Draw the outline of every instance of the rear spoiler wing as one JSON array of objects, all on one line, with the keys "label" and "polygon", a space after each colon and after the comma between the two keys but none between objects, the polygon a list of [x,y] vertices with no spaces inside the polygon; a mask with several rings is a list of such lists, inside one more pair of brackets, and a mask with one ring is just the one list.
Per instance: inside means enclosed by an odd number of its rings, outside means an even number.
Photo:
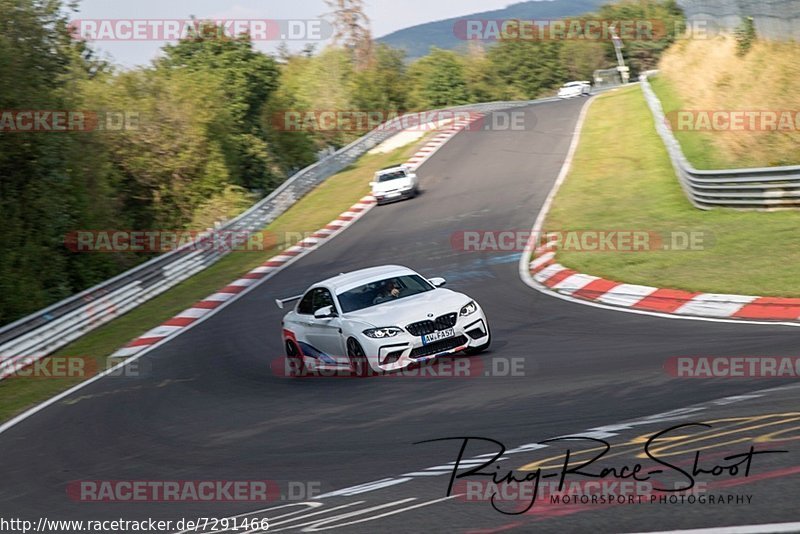
[{"label": "rear spoiler wing", "polygon": [[276,299],[275,302],[278,308],[280,309],[284,309],[285,305],[286,304],[294,301],[299,300],[303,297],[303,295],[300,295],[296,296],[284,299]]}]

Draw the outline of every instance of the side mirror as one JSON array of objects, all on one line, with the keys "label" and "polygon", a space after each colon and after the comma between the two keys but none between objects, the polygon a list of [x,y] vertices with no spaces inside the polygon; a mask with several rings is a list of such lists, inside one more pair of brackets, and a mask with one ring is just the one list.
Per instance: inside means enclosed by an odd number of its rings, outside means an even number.
[{"label": "side mirror", "polygon": [[369,181],[369,186],[371,187],[375,187],[373,186],[377,185],[377,182],[373,181],[371,181],[370,183]]},{"label": "side mirror", "polygon": [[336,315],[332,306],[325,306],[315,311],[314,315],[315,319],[325,319],[335,317]]},{"label": "side mirror", "polygon": [[433,286],[438,288],[446,285],[446,279],[441,277],[436,277],[429,279],[429,281]]}]

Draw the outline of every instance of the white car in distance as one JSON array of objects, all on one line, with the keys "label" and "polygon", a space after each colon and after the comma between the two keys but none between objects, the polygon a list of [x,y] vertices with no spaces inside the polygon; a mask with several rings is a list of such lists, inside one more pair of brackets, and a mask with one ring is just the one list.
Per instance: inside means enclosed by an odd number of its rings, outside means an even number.
[{"label": "white car in distance", "polygon": [[444,278],[426,278],[406,267],[390,265],[365,269],[327,279],[311,286],[303,295],[275,301],[281,309],[287,302],[298,301],[293,310],[287,313],[282,322],[282,337],[288,362],[292,368],[291,374],[297,376],[309,371],[343,371],[361,376],[374,372],[395,371],[411,365],[458,352],[478,353],[489,348],[491,337],[488,323],[481,306],[467,295],[443,288],[446,282]]},{"label": "white car in distance", "polygon": [[387,168],[376,172],[373,180],[370,184],[372,194],[378,204],[382,204],[414,197],[419,193],[419,182],[416,174],[408,166],[402,165]]},{"label": "white car in distance", "polygon": [[563,98],[569,98],[581,96],[589,96],[591,93],[591,83],[588,81],[573,81],[565,84],[558,90],[558,97]]}]

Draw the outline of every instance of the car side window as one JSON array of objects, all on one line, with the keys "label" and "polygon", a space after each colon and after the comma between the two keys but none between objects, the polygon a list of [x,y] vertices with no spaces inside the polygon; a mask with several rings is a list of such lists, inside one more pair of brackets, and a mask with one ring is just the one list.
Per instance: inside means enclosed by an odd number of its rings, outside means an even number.
[{"label": "car side window", "polygon": [[333,298],[330,292],[326,289],[322,288],[319,288],[314,291],[313,300],[313,311],[315,312],[320,309],[324,307],[329,306],[333,307],[334,311],[336,309]]},{"label": "car side window", "polygon": [[313,298],[316,290],[307,292],[298,305],[297,309],[297,313],[306,315],[310,315],[314,313],[313,302]]}]

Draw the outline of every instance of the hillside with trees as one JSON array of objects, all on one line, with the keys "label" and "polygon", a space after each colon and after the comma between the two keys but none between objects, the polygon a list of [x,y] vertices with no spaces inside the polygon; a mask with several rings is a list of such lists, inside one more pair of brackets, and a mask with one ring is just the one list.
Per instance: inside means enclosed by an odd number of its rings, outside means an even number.
[{"label": "hillside with trees", "polygon": [[[90,44],[73,38],[67,25],[72,12],[60,0],[0,0],[0,110],[90,110],[101,118],[110,113],[134,113],[135,127],[118,128],[96,127],[89,131],[0,133],[0,239],[0,324],[6,323],[91,286],[150,258],[144,253],[75,254],[64,245],[65,235],[79,229],[204,229],[222,217],[233,216],[274,189],[290,175],[313,162],[322,150],[338,148],[367,132],[359,131],[286,131],[275,126],[274,116],[288,110],[377,110],[387,112],[430,109],[474,102],[541,97],[569,79],[588,79],[594,69],[614,65],[613,50],[609,42],[578,42],[501,41],[489,46],[475,44],[460,52],[434,47],[412,62],[404,51],[373,40],[362,0],[329,0],[336,40],[324,48],[291,53],[283,46],[275,56],[257,51],[246,34],[230,39],[206,23],[198,34],[164,47],[162,56],[148,66],[123,71],[98,58]],[[600,8],[602,16],[681,19],[673,1],[630,0]],[[650,67],[673,37],[670,33],[657,43],[632,44],[625,49],[634,69]]]}]

